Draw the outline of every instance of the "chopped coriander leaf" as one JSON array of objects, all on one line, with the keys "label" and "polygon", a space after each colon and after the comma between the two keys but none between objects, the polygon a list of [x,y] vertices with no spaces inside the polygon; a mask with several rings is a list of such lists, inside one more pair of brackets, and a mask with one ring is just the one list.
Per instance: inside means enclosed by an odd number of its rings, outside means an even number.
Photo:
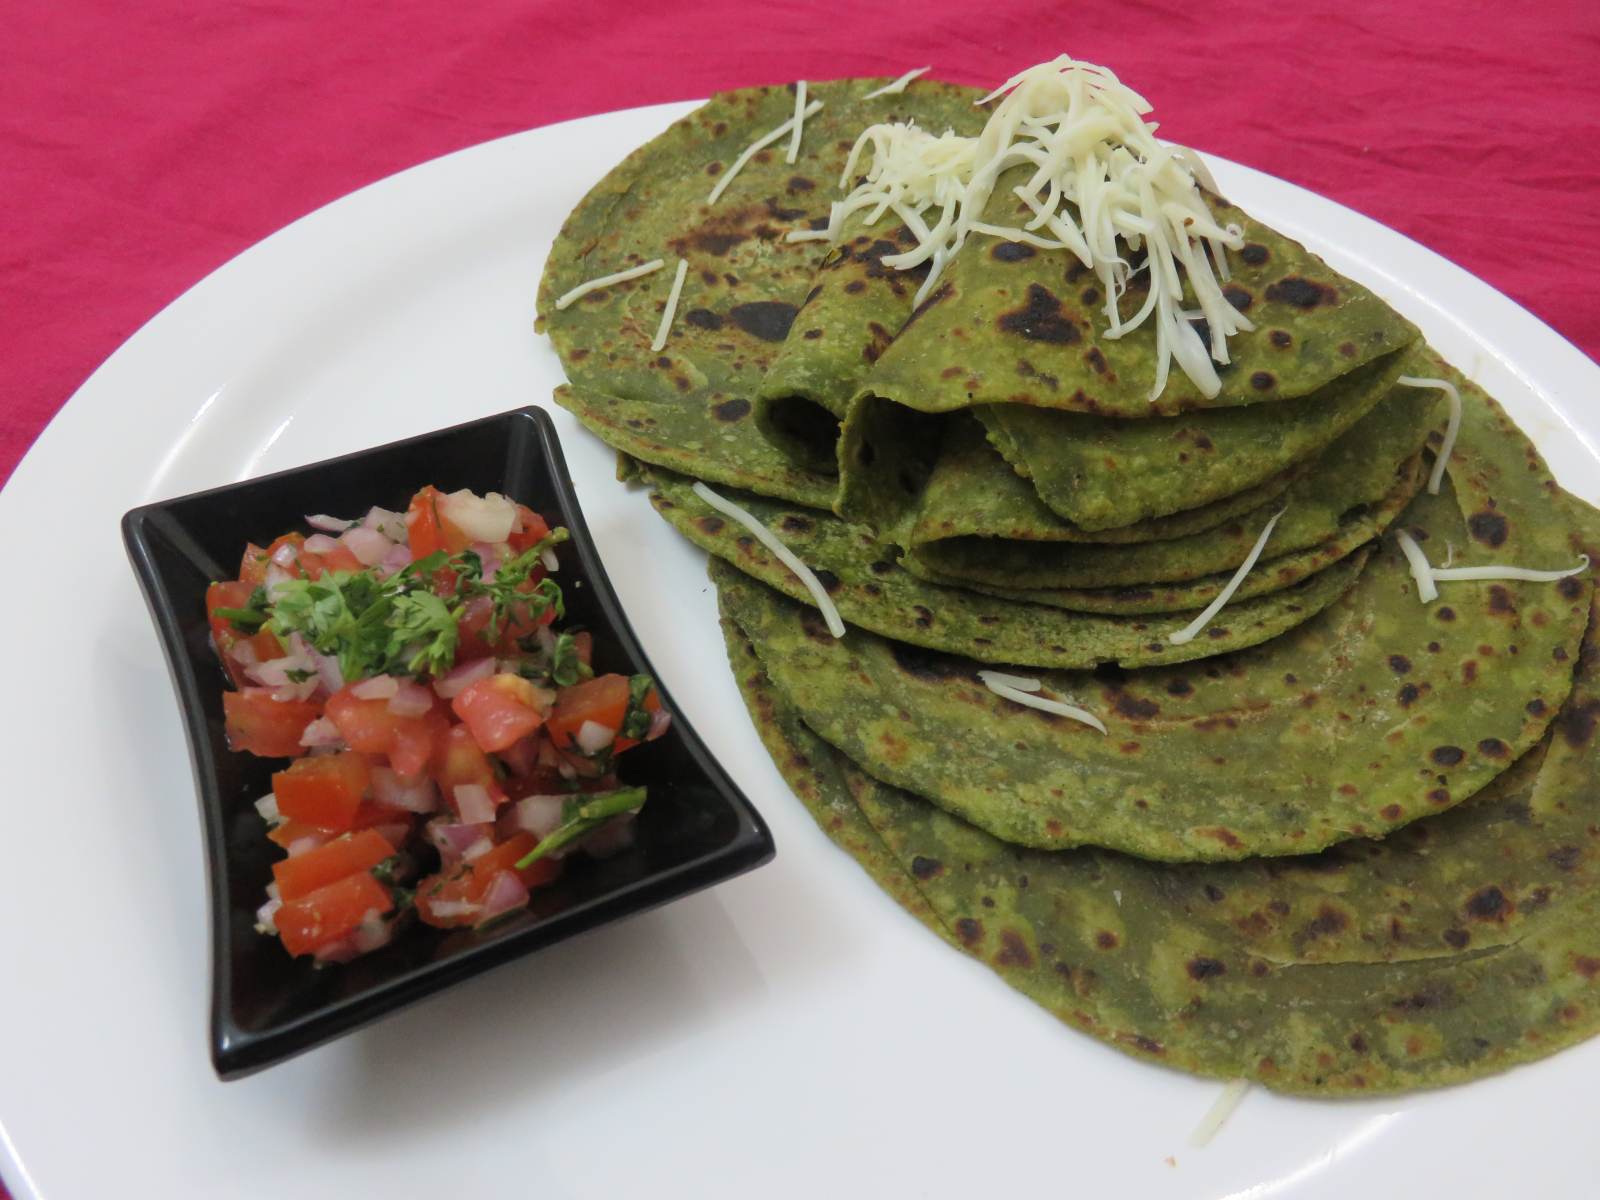
[{"label": "chopped coriander leaf", "polygon": [[396,885],[398,873],[402,867],[402,858],[398,855],[391,855],[370,868],[370,872],[377,881],[388,886]]},{"label": "chopped coriander leaf", "polygon": [[454,661],[459,636],[458,613],[439,597],[428,591],[417,591],[394,598],[388,624],[390,629],[387,652],[391,667],[396,662],[403,662],[405,672],[442,674],[450,669]]},{"label": "chopped coriander leaf", "polygon": [[638,810],[646,801],[646,789],[640,786],[574,796],[563,802],[563,822],[514,865],[517,870],[524,869],[533,862],[590,834],[615,816]]},{"label": "chopped coriander leaf", "polygon": [[243,608],[218,607],[213,614],[226,620],[241,632],[252,634],[258,631],[269,618],[267,593],[264,587],[258,585],[252,592]]},{"label": "chopped coriander leaf", "polygon": [[550,658],[548,673],[550,680],[559,687],[571,686],[583,678],[591,676],[592,672],[578,656],[576,638],[572,631],[564,631],[556,635]]},{"label": "chopped coriander leaf", "polygon": [[648,732],[654,715],[645,707],[644,700],[654,686],[650,675],[639,674],[630,678],[628,704],[619,731],[620,736],[641,741]]}]

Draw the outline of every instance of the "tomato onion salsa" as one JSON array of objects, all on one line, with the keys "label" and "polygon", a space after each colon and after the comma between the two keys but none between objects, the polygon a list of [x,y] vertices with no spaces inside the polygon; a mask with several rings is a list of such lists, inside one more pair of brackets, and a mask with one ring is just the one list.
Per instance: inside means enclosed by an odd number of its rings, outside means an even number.
[{"label": "tomato onion salsa", "polygon": [[294,956],[311,955],[318,964],[345,961],[389,943],[410,911],[429,926],[478,928],[529,905],[530,890],[553,882],[573,848],[601,857],[629,845],[646,789],[621,785],[614,768],[619,753],[665,733],[670,720],[648,675],[593,674],[591,634],[555,626],[565,616],[556,551],[568,532],[502,495],[426,488],[418,491],[404,514],[374,507],[360,520],[308,516],[313,534],[287,533],[266,547],[246,546],[237,580],[211,583],[205,598],[213,641],[235,689],[223,694],[227,741],[234,751],[295,760],[272,776],[272,793],[257,802],[271,841],[283,849],[256,924]]}]

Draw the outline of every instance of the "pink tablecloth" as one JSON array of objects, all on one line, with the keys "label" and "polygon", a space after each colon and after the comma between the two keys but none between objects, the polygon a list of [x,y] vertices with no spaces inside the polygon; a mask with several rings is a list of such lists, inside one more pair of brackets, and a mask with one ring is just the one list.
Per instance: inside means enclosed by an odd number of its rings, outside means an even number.
[{"label": "pink tablecloth", "polygon": [[1600,356],[1600,157],[1600,5],[1593,0],[1541,0],[1509,6],[1466,0],[1212,0],[1088,0],[1070,5],[1021,0],[860,4],[857,14],[816,0],[703,0],[674,6],[646,0],[483,0],[459,7],[420,0],[276,0],[270,3],[61,0],[13,10],[0,69],[0,188],[7,224],[0,250],[0,479],[92,369],[156,311],[218,265],[292,219],[380,176],[491,137],[597,111],[694,96],[741,84],[897,72],[930,62],[941,77],[986,85],[1061,49],[1111,66],[1152,100],[1166,135],[1307,185],[1417,238],[1523,303],[1594,357]]}]

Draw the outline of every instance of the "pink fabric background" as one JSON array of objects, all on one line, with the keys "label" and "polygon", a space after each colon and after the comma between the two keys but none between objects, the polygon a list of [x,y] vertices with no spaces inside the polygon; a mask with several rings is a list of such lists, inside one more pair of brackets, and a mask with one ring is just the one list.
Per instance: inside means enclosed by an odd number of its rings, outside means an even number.
[{"label": "pink fabric background", "polygon": [[848,5],[802,0],[483,0],[464,6],[417,0],[259,0],[255,3],[71,0],[35,5],[7,4],[9,51],[0,52],[0,190],[6,218],[0,249],[0,480],[92,369],[158,310],[218,265],[291,220],[355,188],[418,162],[502,134],[599,111],[693,96],[744,84],[897,72],[930,62],[942,78],[987,85],[1061,49],[1111,66],[1152,101],[1165,135],[1258,167],[1337,199],[1420,240],[1521,302],[1588,353],[1600,358],[1600,155],[1600,5],[1593,0],[1405,0],[1095,0],[1079,3],[952,0]]}]

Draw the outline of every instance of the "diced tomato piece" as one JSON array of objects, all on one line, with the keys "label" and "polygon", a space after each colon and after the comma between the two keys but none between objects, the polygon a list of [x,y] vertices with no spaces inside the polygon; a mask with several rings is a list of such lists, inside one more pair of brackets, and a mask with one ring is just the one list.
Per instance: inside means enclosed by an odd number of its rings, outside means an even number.
[{"label": "diced tomato piece", "polygon": [[552,697],[517,674],[503,672],[471,683],[452,700],[452,709],[471,731],[480,749],[490,753],[505,750],[542,726]]},{"label": "diced tomato piece", "polygon": [[440,703],[435,700],[429,711],[419,716],[398,716],[390,710],[386,699],[363,699],[354,695],[350,684],[328,699],[326,713],[350,748],[364,753],[387,755],[394,770],[403,776],[414,777],[427,768],[450,722]]},{"label": "diced tomato piece", "polygon": [[307,724],[321,716],[319,705],[314,701],[274,700],[270,690],[262,688],[223,693],[226,738],[232,750],[248,752],[264,757],[295,757],[306,753],[299,740]]},{"label": "diced tomato piece", "polygon": [[285,902],[275,913],[273,920],[285,948],[293,956],[314,952],[319,947],[343,937],[358,927],[370,912],[387,913],[395,906],[389,891],[367,872],[363,871],[342,878],[294,900]]},{"label": "diced tomato piece", "polygon": [[453,725],[442,740],[434,769],[434,778],[448,804],[455,810],[454,788],[463,784],[474,784],[484,787],[496,805],[504,802],[505,796],[493,766],[466,725]]},{"label": "diced tomato piece", "polygon": [[472,539],[445,517],[439,506],[440,492],[430,484],[419,490],[412,499],[405,518],[408,529],[408,543],[414,561],[441,550],[453,555],[469,547]]},{"label": "diced tomato piece", "polygon": [[513,532],[507,541],[513,552],[522,553],[544,539],[550,533],[550,527],[542,516],[523,505],[517,504],[516,509],[520,518],[521,528]]},{"label": "diced tomato piece", "polygon": [[593,636],[591,632],[584,630],[573,634],[573,642],[574,652],[579,661],[586,666],[592,666],[593,642]]},{"label": "diced tomato piece", "polygon": [[314,837],[320,842],[329,839],[330,833],[302,821],[285,820],[268,831],[267,838],[287,851],[295,842],[308,837]]},{"label": "diced tomato piece", "polygon": [[354,751],[342,752],[297,760],[286,770],[273,774],[272,785],[281,816],[329,831],[349,830],[370,784],[370,766],[363,755]]},{"label": "diced tomato piece", "polygon": [[269,558],[266,550],[253,543],[248,543],[242,555],[238,577],[239,581],[248,584],[252,589],[265,583]]},{"label": "diced tomato piece", "polygon": [[263,629],[254,635],[244,635],[227,619],[215,614],[219,608],[245,608],[254,589],[248,582],[213,582],[208,587],[205,601],[214,645],[236,687],[246,686],[247,680],[243,667],[231,653],[237,646],[248,645],[257,662],[279,657],[283,654],[282,646],[272,634]]},{"label": "diced tomato piece", "polygon": [[365,829],[338,837],[308,852],[274,863],[271,870],[279,889],[280,898],[287,902],[299,898],[353,873],[369,870],[395,853],[395,848],[375,830]]},{"label": "diced tomato piece", "polygon": [[314,580],[329,571],[350,572],[359,572],[365,568],[350,548],[342,543],[337,543],[333,548],[320,554],[302,550],[299,559],[305,577]]},{"label": "diced tomato piece", "polygon": [[278,552],[285,546],[293,546],[296,552],[293,560],[286,565],[278,564],[292,576],[299,577],[303,574],[299,564],[299,555],[304,545],[305,537],[299,533],[288,533],[274,540],[265,551],[267,563],[262,572],[264,582],[267,566],[272,565]]},{"label": "diced tomato piece", "polygon": [[[418,884],[415,895],[418,914],[425,923],[444,928],[476,925],[480,915],[476,912],[442,915],[433,907],[438,902],[481,904],[498,874],[506,870],[515,870],[515,863],[534,849],[538,843],[532,834],[520,832],[468,864],[464,864],[448,878],[438,875],[426,878]],[[548,884],[560,876],[562,865],[561,859],[543,858],[516,872],[528,889]]]},{"label": "diced tomato piece", "polygon": [[552,741],[560,750],[573,748],[575,735],[585,722],[592,721],[616,731],[621,725],[626,713],[630,690],[628,677],[618,674],[606,674],[583,681],[561,690],[547,724]]}]

